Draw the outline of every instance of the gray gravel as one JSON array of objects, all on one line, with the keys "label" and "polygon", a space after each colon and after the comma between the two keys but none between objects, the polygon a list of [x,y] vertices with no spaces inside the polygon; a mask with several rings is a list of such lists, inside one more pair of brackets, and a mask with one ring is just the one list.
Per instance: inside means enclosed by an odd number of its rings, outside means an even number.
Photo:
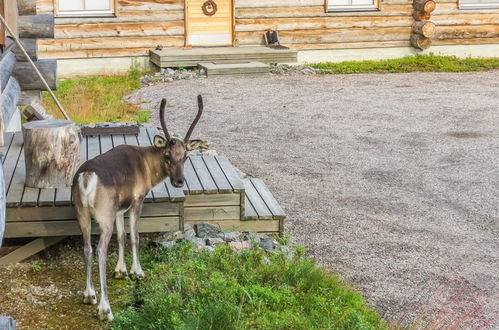
[{"label": "gray gravel", "polygon": [[171,130],[184,133],[195,113],[197,92],[205,97],[205,114],[192,137],[210,140],[218,152],[227,155],[241,170],[263,179],[289,214],[285,228],[295,241],[308,247],[310,255],[323,265],[340,273],[343,278],[361,291],[369,303],[394,323],[407,324],[422,316],[430,325],[440,320],[444,325],[457,321],[464,328],[486,324],[491,328],[496,327],[490,319],[499,315],[499,71],[476,73],[438,73],[286,76],[268,75],[257,77],[215,77],[150,86],[135,92],[129,99],[146,108],[157,109],[161,97],[168,97],[170,107],[167,119]]}]

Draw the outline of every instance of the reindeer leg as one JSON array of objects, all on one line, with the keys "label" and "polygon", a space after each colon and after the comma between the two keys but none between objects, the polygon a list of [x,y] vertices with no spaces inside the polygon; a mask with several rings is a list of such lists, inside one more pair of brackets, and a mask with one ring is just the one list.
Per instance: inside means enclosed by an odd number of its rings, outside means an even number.
[{"label": "reindeer leg", "polygon": [[90,213],[88,208],[76,207],[78,221],[82,232],[83,237],[84,249],[84,253],[86,268],[86,289],[85,289],[83,302],[86,304],[96,304],[97,302],[96,295],[92,279],[92,263],[93,253],[91,243],[91,220]]},{"label": "reindeer leg", "polygon": [[125,260],[125,254],[124,250],[125,248],[126,236],[124,224],[124,214],[117,214],[116,219],[117,236],[118,242],[118,250],[119,248],[118,257],[118,262],[116,266],[115,271],[114,278],[119,279],[126,278],[128,275]]},{"label": "reindeer leg", "polygon": [[100,225],[101,233],[99,242],[98,247],[98,256],[99,272],[101,292],[100,302],[98,306],[98,313],[101,320],[106,320],[111,321],[114,319],[109,303],[107,294],[106,273],[107,251],[109,242],[113,232],[114,219],[116,218],[116,215],[112,215],[97,219]]},{"label": "reindeer leg", "polygon": [[144,273],[140,265],[138,254],[139,237],[138,228],[138,223],[142,209],[143,201],[142,199],[140,202],[133,205],[130,211],[130,234],[132,249],[132,260],[133,258],[132,266],[130,272],[131,275],[136,278],[140,278],[144,277]]}]

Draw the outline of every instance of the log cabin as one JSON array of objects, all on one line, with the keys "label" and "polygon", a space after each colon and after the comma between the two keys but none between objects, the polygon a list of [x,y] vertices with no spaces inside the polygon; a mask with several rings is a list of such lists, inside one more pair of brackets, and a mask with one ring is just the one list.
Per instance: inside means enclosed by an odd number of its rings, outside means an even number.
[{"label": "log cabin", "polygon": [[[264,32],[268,30],[278,31],[281,44],[296,51],[298,62],[334,61],[391,58],[415,54],[422,51],[461,56],[499,56],[499,0],[257,0],[36,0],[37,14],[53,14],[55,18],[55,35],[53,39],[39,40],[37,45],[40,58],[57,58],[61,76],[123,71],[128,69],[133,61],[137,63],[148,63],[150,51],[158,46],[164,49],[196,48],[210,46],[243,48],[264,45]],[[421,35],[421,30],[431,37]]]}]

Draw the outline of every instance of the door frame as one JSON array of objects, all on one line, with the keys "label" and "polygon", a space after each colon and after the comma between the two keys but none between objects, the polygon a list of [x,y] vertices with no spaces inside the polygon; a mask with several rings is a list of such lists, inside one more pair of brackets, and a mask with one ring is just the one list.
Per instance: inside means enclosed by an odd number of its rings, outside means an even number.
[{"label": "door frame", "polygon": [[[231,12],[231,46],[235,47],[236,43],[235,32],[235,0],[230,0],[230,4],[232,9]],[[191,47],[193,46],[187,44],[188,36],[188,4],[189,0],[184,0],[184,47]],[[196,46],[199,47],[225,47],[223,46]]]}]

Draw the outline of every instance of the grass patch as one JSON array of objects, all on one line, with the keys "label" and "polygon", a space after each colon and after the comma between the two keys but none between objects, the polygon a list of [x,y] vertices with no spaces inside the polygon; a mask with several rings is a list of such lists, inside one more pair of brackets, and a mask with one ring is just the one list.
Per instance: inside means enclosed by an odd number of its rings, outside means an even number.
[{"label": "grass patch", "polygon": [[410,56],[398,59],[394,59],[377,61],[349,61],[337,63],[327,62],[307,65],[311,67],[320,69],[320,72],[324,74],[343,74],[366,73],[393,73],[416,72],[461,72],[482,71],[499,69],[499,57],[495,58],[458,58],[454,56],[437,56],[433,54],[423,55]]},{"label": "grass patch", "polygon": [[194,252],[191,243],[185,242],[168,249],[141,248],[142,265],[146,270],[146,279],[135,284],[132,292],[133,302],[125,309],[115,313],[115,322],[109,325],[113,329],[238,329],[248,328],[269,329],[304,329],[323,328],[346,329],[386,329],[376,312],[367,307],[359,294],[346,286],[335,276],[316,266],[313,261],[303,257],[304,248],[297,249],[298,255],[290,260],[282,254],[267,254],[259,249],[244,251],[239,255],[226,246],[220,246],[213,252]]},{"label": "grass patch", "polygon": [[[115,76],[98,76],[81,78],[69,79],[60,82],[57,90],[55,93],[71,119],[77,123],[94,123],[112,121],[118,121],[147,122],[149,119],[149,112],[141,109],[136,105],[124,101],[123,97],[140,87],[139,77],[144,73],[138,70],[131,70],[127,75]],[[44,92],[43,98],[45,107],[58,118],[63,118],[55,103],[47,92]]]}]

